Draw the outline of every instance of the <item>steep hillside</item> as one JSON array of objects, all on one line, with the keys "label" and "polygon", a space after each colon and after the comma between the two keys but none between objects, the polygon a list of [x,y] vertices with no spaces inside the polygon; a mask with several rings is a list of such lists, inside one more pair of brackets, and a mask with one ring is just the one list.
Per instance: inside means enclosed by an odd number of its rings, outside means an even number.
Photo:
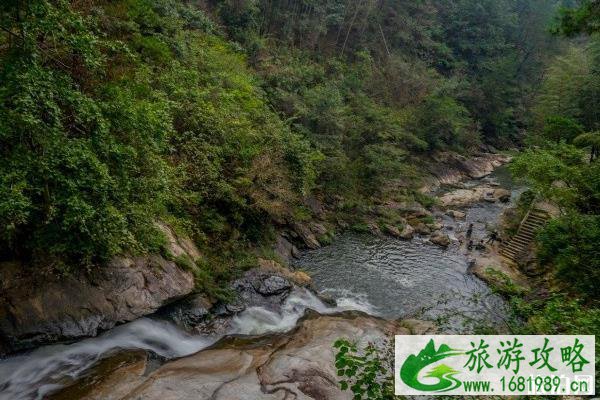
[{"label": "steep hillside", "polygon": [[35,0],[4,2],[0,9],[0,58],[0,258],[62,271],[101,264],[120,253],[164,252],[165,240],[155,223],[162,220],[198,243],[204,259],[192,261],[201,279],[226,279],[230,265],[243,265],[249,249],[273,242],[274,226],[313,218],[309,199],[338,204],[343,224],[356,225],[375,201],[431,201],[416,191],[432,160],[429,155],[440,151],[475,152],[483,145],[513,146],[518,142],[538,73],[555,44],[543,34],[553,9],[552,3],[533,0],[473,1],[356,1],[334,0],[316,3],[297,1],[210,1],[191,4],[172,0],[130,0],[87,2]]}]

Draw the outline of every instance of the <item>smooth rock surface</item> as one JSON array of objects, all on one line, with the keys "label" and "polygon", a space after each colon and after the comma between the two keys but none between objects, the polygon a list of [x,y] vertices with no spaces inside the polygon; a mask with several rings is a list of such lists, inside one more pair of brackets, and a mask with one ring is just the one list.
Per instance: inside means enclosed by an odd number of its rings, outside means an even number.
[{"label": "smooth rock surface", "polygon": [[[96,386],[87,385],[86,394],[77,398],[93,400],[110,399],[135,400],[141,399],[148,400],[259,400],[308,399],[347,400],[352,399],[351,391],[340,391],[334,363],[335,350],[332,344],[341,337],[357,341],[362,348],[369,342],[382,343],[395,334],[410,334],[412,323],[404,324],[384,320],[354,312],[325,316],[310,311],[294,330],[285,334],[260,337],[252,339],[234,338],[224,339],[212,348],[166,364],[144,377],[140,360],[124,365],[122,369],[111,370],[107,376],[98,377]],[[52,397],[56,399],[66,399],[73,388],[68,388]],[[113,395],[113,387],[119,387],[119,397]],[[417,327],[414,331],[430,330],[424,327]]]}]

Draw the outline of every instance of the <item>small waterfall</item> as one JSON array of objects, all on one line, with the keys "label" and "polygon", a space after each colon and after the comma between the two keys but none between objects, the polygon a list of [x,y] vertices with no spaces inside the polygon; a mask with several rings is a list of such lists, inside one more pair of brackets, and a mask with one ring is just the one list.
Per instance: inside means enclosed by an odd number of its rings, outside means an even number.
[{"label": "small waterfall", "polygon": [[[168,321],[143,318],[117,327],[95,338],[85,339],[69,345],[52,345],[39,348],[28,354],[14,357],[0,361],[0,400],[22,400],[41,399],[47,394],[54,392],[74,381],[100,360],[119,351],[140,349],[150,351],[169,359],[193,354],[215,343],[222,336],[210,335],[190,335]],[[279,312],[269,310],[259,307],[251,307],[233,317],[228,334],[238,334],[257,335],[272,332],[282,332],[292,329],[308,308],[324,314],[348,310],[358,310],[375,313],[369,304],[358,298],[343,298],[338,301],[339,307],[329,307],[311,292],[305,289],[296,289],[287,298]]]}]

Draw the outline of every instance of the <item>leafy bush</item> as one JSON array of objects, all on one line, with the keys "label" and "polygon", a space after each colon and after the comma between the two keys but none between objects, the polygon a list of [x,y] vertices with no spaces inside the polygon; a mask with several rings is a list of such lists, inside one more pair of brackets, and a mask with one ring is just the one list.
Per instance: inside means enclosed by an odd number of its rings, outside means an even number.
[{"label": "leafy bush", "polygon": [[264,235],[264,218],[289,214],[314,184],[320,155],[269,108],[255,76],[247,67],[245,58],[223,39],[216,36],[208,18],[199,9],[170,0],[123,0],[89,8],[78,8],[65,1],[34,0],[26,3],[22,21],[13,19],[16,3],[1,6],[2,25],[23,34],[23,40],[12,40],[0,51],[0,156],[0,257],[80,264],[101,262],[120,252],[158,251],[163,239],[153,225],[157,219],[179,220],[178,224],[190,231],[201,245],[209,234],[226,242],[230,237],[258,240]]},{"label": "leafy bush", "polygon": [[383,349],[379,348],[372,344],[368,345],[359,352],[356,345],[345,339],[339,339],[334,344],[334,348],[338,349],[335,357],[335,366],[337,370],[337,374],[340,379],[339,383],[342,390],[351,390],[356,400],[367,399],[380,400],[391,399],[395,399],[394,393],[393,362],[393,349],[389,346]]},{"label": "leafy bush", "polygon": [[541,263],[551,263],[556,267],[558,276],[583,295],[592,299],[597,299],[600,294],[600,288],[597,283],[600,278],[600,228],[600,215],[581,215],[573,213],[552,221],[537,237],[540,245],[539,254]]},{"label": "leafy bush", "polygon": [[543,132],[545,137],[549,140],[559,142],[563,140],[568,143],[572,143],[576,137],[583,133],[583,127],[574,120],[570,118],[557,116],[547,117]]}]

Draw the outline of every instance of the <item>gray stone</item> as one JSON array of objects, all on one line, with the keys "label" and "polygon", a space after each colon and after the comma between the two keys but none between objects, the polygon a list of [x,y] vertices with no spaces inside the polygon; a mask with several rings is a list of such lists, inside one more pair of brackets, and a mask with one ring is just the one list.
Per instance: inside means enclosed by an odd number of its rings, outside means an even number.
[{"label": "gray stone", "polygon": [[[5,353],[22,350],[53,342],[70,340],[95,335],[118,324],[150,314],[192,292],[195,286],[193,274],[181,268],[174,262],[157,255],[135,257],[116,257],[104,266],[99,266],[88,273],[81,271],[65,276],[50,275],[42,276],[35,271],[28,271],[25,266],[15,263],[3,263],[0,267],[0,335],[1,341],[0,352]],[[159,225],[167,237],[170,253],[195,259],[201,254],[188,239],[178,237],[165,225]]]},{"label": "gray stone", "polygon": [[466,213],[460,211],[454,210],[449,210],[445,213],[449,216],[457,220],[464,220],[466,217]]},{"label": "gray stone", "polygon": [[257,289],[257,292],[265,296],[277,295],[287,291],[291,290],[292,284],[287,280],[279,276],[272,276],[263,280]]},{"label": "gray stone", "polygon": [[390,235],[397,238],[401,237],[401,233],[399,229],[395,226],[389,225],[385,225],[386,232]]},{"label": "gray stone", "polygon": [[433,243],[442,247],[448,247],[450,244],[450,240],[449,236],[439,231],[436,231],[431,235],[430,240]]},{"label": "gray stone", "polygon": [[316,249],[322,246],[320,244],[315,236],[312,232],[305,224],[296,223],[292,226],[294,230],[301,239],[306,246],[310,249]]},{"label": "gray stone", "polygon": [[401,239],[410,240],[414,237],[414,229],[411,225],[407,224],[406,224],[403,229],[399,236]]}]

